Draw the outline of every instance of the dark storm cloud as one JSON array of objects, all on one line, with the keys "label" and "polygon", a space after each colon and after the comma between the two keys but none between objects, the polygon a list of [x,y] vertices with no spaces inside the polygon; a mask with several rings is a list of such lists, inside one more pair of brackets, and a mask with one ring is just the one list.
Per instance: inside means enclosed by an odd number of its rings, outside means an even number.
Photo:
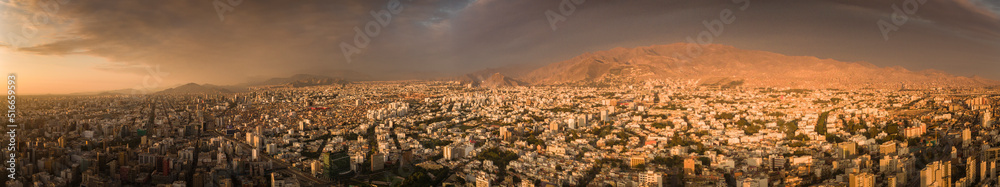
[{"label": "dark storm cloud", "polygon": [[[990,0],[925,0],[925,3],[916,8],[916,12],[912,19],[921,19],[945,26],[963,29],[997,38],[1000,38],[1000,15],[996,8],[1000,1]],[[865,9],[874,13],[883,15],[887,17],[892,13],[894,5],[903,10],[906,0],[884,0],[880,1],[864,0],[832,0],[832,2],[840,3]],[[911,0],[915,2],[921,2],[916,0]]]},{"label": "dark storm cloud", "polygon": [[[349,41],[354,34],[353,28],[373,19],[369,12],[384,9],[385,1],[297,1],[293,2],[277,1],[245,1],[224,14],[225,20],[221,22],[211,1],[86,1],[80,0],[62,6],[59,16],[69,20],[68,32],[58,33],[66,39],[19,49],[28,52],[46,55],[90,54],[108,58],[119,65],[128,66],[142,63],[157,64],[178,77],[200,79],[188,81],[208,82],[219,80],[226,82],[237,82],[251,76],[283,76],[295,73],[322,73],[333,70],[353,68],[344,62],[338,44],[343,41]],[[405,16],[394,16],[392,22],[397,26],[434,15],[435,2],[428,1],[410,2],[404,0]],[[34,2],[26,2],[22,8],[31,11],[42,11],[33,7]],[[372,45],[389,45],[383,41],[375,40]],[[391,25],[384,29],[384,33],[393,33]]]},{"label": "dark storm cloud", "polygon": [[[1000,80],[1000,75],[988,75],[998,69],[996,52],[1000,30],[995,1],[973,0],[927,1],[907,23],[891,34],[890,41],[883,41],[876,22],[881,19],[890,19],[893,4],[902,4],[906,1],[835,0],[821,1],[751,0],[748,10],[739,10],[742,5],[729,0],[693,1],[584,1],[553,30],[544,12],[551,10],[558,12],[561,1],[516,0],[422,1],[401,0],[403,11],[393,16],[391,22],[347,63],[341,48],[342,43],[354,44],[355,28],[376,20],[369,12],[385,10],[387,1],[244,1],[224,15],[225,20],[221,21],[211,1],[109,1],[73,0],[59,14],[67,23],[55,40],[19,50],[46,55],[88,54],[107,58],[123,66],[147,63],[161,65],[164,70],[184,81],[234,83],[253,77],[283,76],[298,73],[322,74],[339,70],[355,70],[379,77],[402,78],[447,75],[519,63],[547,63],[561,60],[590,51],[680,42],[705,30],[702,21],[716,19],[722,9],[734,10],[738,20],[713,42],[751,49],[766,50],[795,55],[806,55],[852,61],[868,61],[880,65],[900,65],[913,69],[937,68],[961,75],[977,74]],[[21,3],[25,12],[40,11],[29,3]],[[941,66],[941,59],[960,61],[951,66]],[[942,45],[953,51],[940,52]],[[930,55],[934,58],[910,54]]]}]

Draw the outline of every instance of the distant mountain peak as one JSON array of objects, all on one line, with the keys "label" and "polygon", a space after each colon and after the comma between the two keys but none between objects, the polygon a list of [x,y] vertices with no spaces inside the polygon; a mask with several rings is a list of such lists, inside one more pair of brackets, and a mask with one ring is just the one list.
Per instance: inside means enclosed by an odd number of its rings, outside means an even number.
[{"label": "distant mountain peak", "polygon": [[527,83],[507,77],[502,74],[498,72],[497,72],[485,80],[482,81],[481,86],[489,88],[510,87],[524,86],[528,84]]},{"label": "distant mountain peak", "polygon": [[255,82],[247,84],[249,86],[263,86],[284,85],[294,87],[299,87],[316,86],[325,85],[346,84],[349,82],[342,78],[334,78],[326,76],[319,75],[303,74],[297,74],[286,78],[274,78],[270,79],[260,82]]},{"label": "distant mountain peak", "polygon": [[881,68],[868,62],[845,62],[808,56],[789,56],[771,52],[740,49],[732,46],[716,44],[704,45],[697,48],[698,44],[677,43],[673,44],[648,46],[632,48],[623,48],[619,47],[603,51],[587,52],[564,61],[552,63],[537,69],[520,78],[533,84],[547,85],[562,84],[579,84],[609,82],[636,82],[652,79],[676,78],[698,80],[740,80],[743,86],[764,87],[823,88],[898,88],[901,84],[910,88],[988,86],[1000,84],[998,81],[975,78],[961,77],[934,70],[915,72],[899,66]]},{"label": "distant mountain peak", "polygon": [[186,84],[154,93],[157,94],[222,94],[233,93],[233,91],[222,87],[207,84],[203,85],[200,85],[196,83],[188,83]]}]

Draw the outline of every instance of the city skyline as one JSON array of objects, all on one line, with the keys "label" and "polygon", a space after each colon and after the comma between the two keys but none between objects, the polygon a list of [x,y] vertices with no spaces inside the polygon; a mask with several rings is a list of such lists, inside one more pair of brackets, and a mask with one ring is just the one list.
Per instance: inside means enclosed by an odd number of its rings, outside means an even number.
[{"label": "city skyline", "polygon": [[1,149],[1,186],[160,187],[336,187],[359,186],[398,187],[662,187],[666,186],[743,187],[811,186],[824,187],[961,187],[1000,186],[1000,0],[545,0],[313,0],[291,1],[195,0],[164,1],[0,0],[0,69],[6,78]]}]

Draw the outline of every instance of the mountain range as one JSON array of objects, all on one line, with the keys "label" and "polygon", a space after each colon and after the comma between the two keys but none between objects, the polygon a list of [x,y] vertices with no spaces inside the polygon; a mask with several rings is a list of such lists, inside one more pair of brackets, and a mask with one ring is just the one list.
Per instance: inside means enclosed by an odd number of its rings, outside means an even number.
[{"label": "mountain range", "polygon": [[218,85],[206,84],[188,83],[179,86],[158,91],[151,91],[143,92],[133,89],[125,89],[108,91],[97,93],[77,93],[72,95],[91,95],[95,94],[104,95],[118,95],[141,94],[223,94],[241,92],[247,91],[249,87],[268,86],[302,87],[331,85],[343,85],[351,82],[343,78],[338,78],[316,75],[300,74],[285,78],[274,78],[258,81],[253,81],[245,83],[233,85],[226,85],[222,86]]},{"label": "mountain range", "polygon": [[610,50],[585,53],[567,60],[553,63],[533,70],[521,76],[510,78],[536,85],[579,85],[593,83],[607,83],[638,82],[654,79],[678,79],[699,80],[704,85],[739,85],[753,87],[780,87],[813,89],[830,88],[858,89],[863,88],[893,88],[976,87],[1000,85],[1000,81],[991,80],[976,76],[970,77],[957,76],[935,70],[911,71],[901,67],[879,67],[866,62],[844,62],[807,56],[790,56],[764,51],[739,49],[731,46],[714,44],[703,45],[701,53],[688,54],[686,42],[677,44],[651,46],[632,48],[615,48]]},{"label": "mountain range", "polygon": [[239,85],[250,87],[256,86],[279,85],[284,85],[292,87],[303,87],[325,85],[342,84],[346,84],[350,82],[343,78],[337,78],[317,75],[303,74],[299,74],[286,78],[274,78],[258,82],[250,82],[245,84]]},{"label": "mountain range", "polygon": [[[715,44],[701,45],[701,53],[688,53],[687,48],[694,44],[676,43],[667,45],[660,45],[631,48],[616,48],[604,51],[588,52],[566,60],[542,66],[523,64],[481,70],[459,76],[439,78],[433,80],[456,81],[475,86],[491,88],[537,85],[611,85],[623,83],[639,83],[649,80],[669,79],[678,80],[696,80],[700,85],[727,87],[735,86],[754,87],[772,87],[814,89],[835,88],[841,89],[890,88],[982,87],[1000,85],[1000,81],[987,79],[976,76],[970,77],[957,76],[936,70],[912,71],[902,67],[881,67],[865,62],[845,62],[808,56],[791,56],[765,51],[739,49],[731,46]],[[263,86],[277,86],[300,87],[347,84],[351,81],[366,80],[367,76],[356,72],[339,72],[349,79],[316,75],[300,74],[285,78],[276,78],[226,86],[187,84],[157,92],[155,94],[210,94],[240,92],[250,87]],[[107,91],[101,94],[128,94],[126,90]]]},{"label": "mountain range", "polygon": [[194,83],[189,83],[177,87],[165,89],[164,91],[155,92],[155,94],[220,94],[233,93],[233,90],[227,89],[221,86],[212,85],[208,84],[201,85]]}]

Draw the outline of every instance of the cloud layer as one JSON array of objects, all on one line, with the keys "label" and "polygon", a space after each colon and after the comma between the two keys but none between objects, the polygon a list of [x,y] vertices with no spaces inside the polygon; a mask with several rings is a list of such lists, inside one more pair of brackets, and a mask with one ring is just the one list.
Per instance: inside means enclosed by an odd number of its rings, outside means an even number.
[{"label": "cloud layer", "polygon": [[[368,22],[379,21],[370,13],[387,10],[388,1],[311,0],[295,1],[259,1],[217,0],[222,3],[241,2],[220,17],[213,1],[174,1],[14,0],[4,6],[3,21],[11,24],[1,28],[6,46],[11,47],[9,37],[20,33],[21,26],[32,23],[36,14],[52,15],[49,22],[38,26],[39,34],[16,51],[39,55],[87,55],[105,58],[109,63],[96,67],[110,71],[125,71],[138,64],[154,64],[171,73],[174,82],[235,83],[255,77],[285,76],[298,73],[325,74],[343,69],[367,73],[377,78],[415,78],[458,74],[484,68],[526,63],[547,63],[562,60],[590,51],[680,42],[705,30],[702,21],[717,19],[721,10],[732,10],[736,18],[713,42],[748,49],[764,50],[793,55],[806,55],[850,61],[865,61],[884,66],[901,66],[916,70],[934,68],[960,75],[977,75],[999,79],[1000,27],[998,1],[962,0],[930,1],[919,6],[914,14],[885,40],[876,22],[883,19],[892,20],[893,5],[903,5],[906,1],[837,0],[817,1],[770,0],[750,0],[747,10],[739,9],[743,4],[728,0],[695,1],[659,0],[637,1],[583,1],[553,29],[545,11],[560,13],[560,1],[514,0],[400,0],[402,10],[392,18],[348,64],[340,44],[354,44],[355,26],[363,30]],[[51,4],[65,1],[53,15]]]}]

